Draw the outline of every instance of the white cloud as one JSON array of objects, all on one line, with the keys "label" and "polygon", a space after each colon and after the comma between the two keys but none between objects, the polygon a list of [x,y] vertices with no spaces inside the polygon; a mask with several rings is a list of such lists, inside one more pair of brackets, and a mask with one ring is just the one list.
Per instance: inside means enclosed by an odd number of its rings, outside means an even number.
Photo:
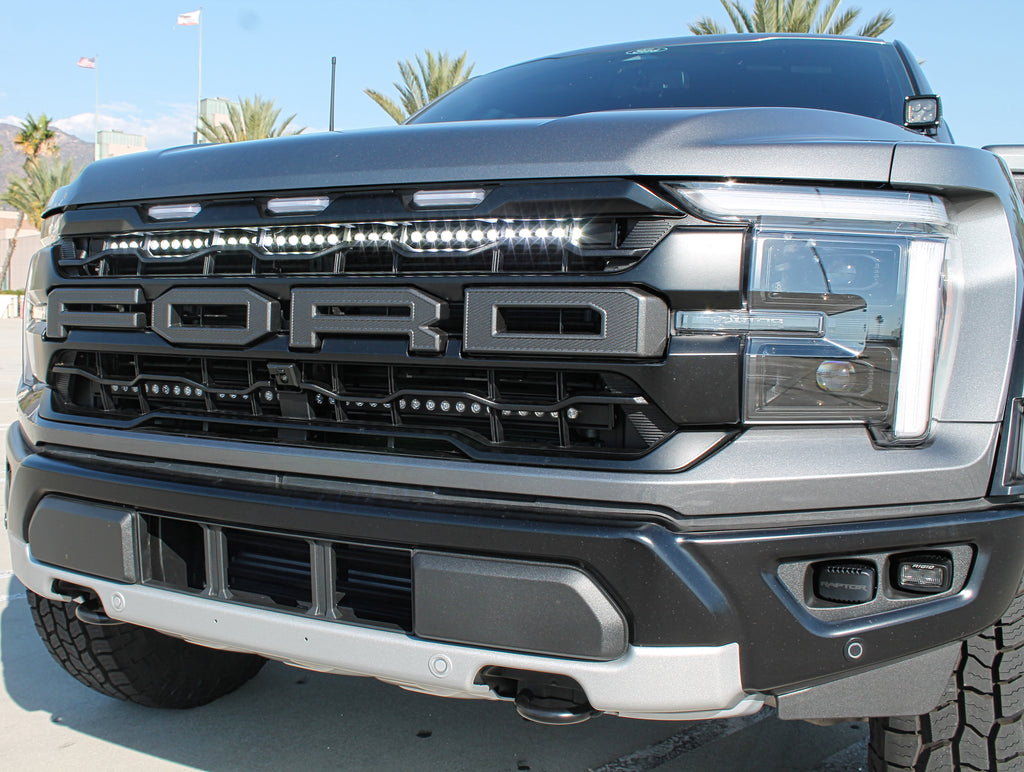
[{"label": "white cloud", "polygon": [[[164,104],[161,114],[153,116],[140,116],[138,108],[129,103],[102,104],[98,124],[100,130],[113,130],[144,135],[148,149],[157,149],[191,143],[194,123],[194,106],[185,104]],[[89,112],[58,119],[53,122],[62,131],[92,143],[94,137],[94,114]]]}]

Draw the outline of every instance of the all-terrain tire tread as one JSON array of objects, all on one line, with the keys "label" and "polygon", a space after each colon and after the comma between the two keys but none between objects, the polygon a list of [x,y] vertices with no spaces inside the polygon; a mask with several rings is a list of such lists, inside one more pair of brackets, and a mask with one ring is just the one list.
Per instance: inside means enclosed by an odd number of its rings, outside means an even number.
[{"label": "all-terrain tire tread", "polygon": [[74,604],[50,600],[28,591],[28,601],[36,628],[44,644],[56,662],[81,683],[108,696],[150,707],[171,708],[189,708],[205,704],[236,689],[257,674],[266,661],[261,657],[206,648],[149,629],[128,624],[102,626],[82,623],[75,614]]},{"label": "all-terrain tire tread", "polygon": [[957,770],[984,772],[1024,772],[1024,629],[1024,596],[1023,592],[1015,598],[1003,616],[994,626],[962,643],[958,663],[939,706],[926,715],[876,718],[870,719],[869,768],[873,772],[950,772]]}]

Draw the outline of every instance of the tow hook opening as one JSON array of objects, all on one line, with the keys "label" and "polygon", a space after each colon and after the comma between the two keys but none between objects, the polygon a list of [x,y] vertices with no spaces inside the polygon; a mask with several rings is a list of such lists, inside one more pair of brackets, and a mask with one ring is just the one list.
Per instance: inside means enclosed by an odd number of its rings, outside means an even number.
[{"label": "tow hook opening", "polygon": [[52,586],[52,591],[60,595],[70,597],[75,605],[75,614],[77,619],[84,624],[107,626],[125,624],[108,616],[97,594],[89,588],[60,580],[55,580]]},{"label": "tow hook opening", "polygon": [[490,666],[482,669],[476,679],[476,683],[486,685],[500,698],[514,701],[517,712],[524,718],[537,723],[549,725],[568,725],[581,723],[602,713],[592,708],[583,688],[572,678],[562,675]]}]

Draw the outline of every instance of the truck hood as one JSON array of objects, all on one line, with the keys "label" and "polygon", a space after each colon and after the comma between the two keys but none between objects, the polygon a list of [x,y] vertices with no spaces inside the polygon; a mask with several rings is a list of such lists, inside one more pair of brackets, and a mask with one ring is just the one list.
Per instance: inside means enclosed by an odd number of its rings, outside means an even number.
[{"label": "truck hood", "polygon": [[884,183],[888,181],[895,142],[933,142],[892,124],[855,115],[797,108],[739,108],[707,110],[647,110],[594,113],[555,118],[425,124],[319,134],[230,144],[190,146],[123,156],[90,164],[72,184],[56,193],[47,211],[92,204],[296,190],[470,182],[494,180],[652,176],[657,178],[712,177],[825,180]]}]

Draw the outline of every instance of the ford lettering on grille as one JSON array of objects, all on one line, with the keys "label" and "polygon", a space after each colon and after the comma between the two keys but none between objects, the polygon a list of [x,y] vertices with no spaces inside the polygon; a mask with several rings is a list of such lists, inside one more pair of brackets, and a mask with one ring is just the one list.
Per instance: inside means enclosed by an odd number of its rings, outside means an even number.
[{"label": "ford lettering on grille", "polygon": [[[660,298],[633,288],[574,289],[474,288],[464,291],[465,317],[462,346],[467,353],[569,355],[652,358],[663,354],[667,341],[668,307]],[[304,287],[291,290],[290,348],[309,351],[319,349],[325,336],[378,336],[407,338],[410,354],[439,354],[445,351],[448,335],[437,324],[448,316],[448,303],[413,287],[361,288]],[[164,292],[149,305],[149,328],[173,345],[247,346],[282,330],[281,302],[247,287],[199,288],[176,287]],[[62,288],[53,289],[48,296],[48,339],[65,339],[71,329],[145,330],[147,323],[143,290],[136,288]],[[503,324],[503,310],[516,308],[550,313],[587,311],[597,321],[592,328],[568,333],[526,323],[510,332]]]}]

